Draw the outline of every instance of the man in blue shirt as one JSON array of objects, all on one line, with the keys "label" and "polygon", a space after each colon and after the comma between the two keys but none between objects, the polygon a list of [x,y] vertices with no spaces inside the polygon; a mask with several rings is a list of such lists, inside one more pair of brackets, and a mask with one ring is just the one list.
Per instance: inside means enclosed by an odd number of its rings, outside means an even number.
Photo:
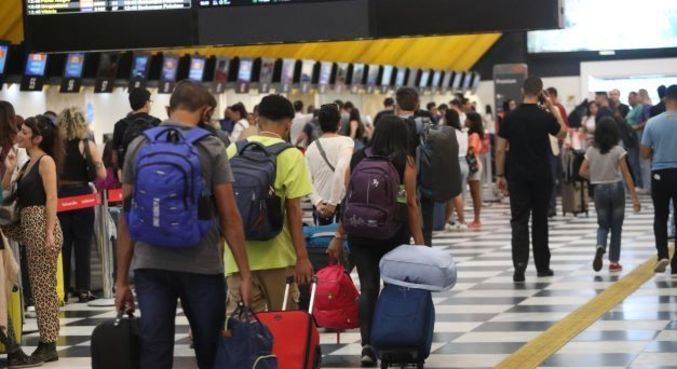
[{"label": "man in blue shirt", "polygon": [[[649,120],[646,126],[641,143],[641,150],[643,157],[652,159],[652,196],[655,210],[654,229],[658,259],[655,269],[657,273],[664,272],[669,261],[668,245],[668,229],[667,224],[669,216],[669,210],[671,199],[673,204],[677,206],[677,151],[674,147],[677,147],[677,85],[671,85],[666,92],[665,100],[666,108],[665,112]],[[672,275],[677,275],[677,257],[673,257],[671,264]]]}]

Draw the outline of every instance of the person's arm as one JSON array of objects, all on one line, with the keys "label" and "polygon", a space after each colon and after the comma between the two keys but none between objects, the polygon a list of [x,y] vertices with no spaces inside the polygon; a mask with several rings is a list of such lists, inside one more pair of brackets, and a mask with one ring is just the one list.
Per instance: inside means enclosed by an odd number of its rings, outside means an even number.
[{"label": "person's arm", "polygon": [[323,160],[320,158],[315,158],[309,146],[309,148],[306,153],[305,159],[308,172],[308,176],[311,180],[313,184],[313,192],[309,196],[312,204],[317,207],[321,204],[323,200],[318,191],[315,185],[315,179],[312,174],[311,163],[317,160]]},{"label": "person's arm", "polygon": [[590,178],[590,173],[589,171],[590,167],[588,159],[586,158],[581,165],[579,172],[579,175],[584,178],[589,180]]},{"label": "person's arm", "polygon": [[213,190],[223,234],[229,248],[237,265],[242,283],[242,289],[241,294],[244,304],[247,305],[251,302],[251,275],[246,248],[246,244],[242,220],[237,207],[232,184],[227,183],[214,186]]},{"label": "person's arm", "polygon": [[14,149],[10,149],[10,150],[5,159],[5,166],[6,170],[4,175],[2,179],[2,189],[9,191],[11,187],[12,178],[17,164],[17,155]]},{"label": "person's arm", "polygon": [[295,146],[301,146],[308,138],[307,134],[303,131],[301,131],[297,137],[294,143]]},{"label": "person's arm", "polygon": [[338,204],[343,200],[342,197],[344,195],[346,186],[346,173],[348,172],[354,149],[354,142],[350,142],[349,144],[342,148],[339,154],[339,158],[334,171],[332,181],[332,186],[330,198],[328,200],[329,211],[334,213]]},{"label": "person's arm", "polygon": [[90,141],[87,141],[89,148],[89,153],[91,154],[92,158],[91,158],[96,168],[97,179],[104,180],[107,178],[107,172],[102,160],[101,154],[98,150],[96,144]]},{"label": "person's arm", "polygon": [[509,143],[505,138],[498,137],[496,144],[497,144],[496,151],[496,169],[497,173],[496,176],[498,177],[497,184],[499,190],[505,193],[507,190],[507,184],[505,178],[505,170],[506,154],[509,144]]},{"label": "person's arm", "polygon": [[643,145],[640,145],[640,150],[643,158],[647,159],[651,159],[653,154],[653,150],[651,147]]},{"label": "person's arm", "polygon": [[641,212],[641,204],[639,200],[637,192],[635,188],[635,184],[629,169],[625,154],[619,159],[619,164],[621,172],[630,191],[633,204],[633,208],[635,212]]},{"label": "person's arm", "polygon": [[640,152],[642,157],[646,159],[651,159],[653,154],[653,148],[654,144],[652,132],[652,125],[647,125],[646,129],[644,130],[643,135],[640,139],[641,143],[640,144]]},{"label": "person's arm", "polygon": [[545,91],[544,93],[545,103],[547,108],[550,112],[555,118],[560,127],[559,131],[555,134],[558,139],[563,139],[566,135],[567,127],[561,114],[559,108],[554,105],[551,99]]},{"label": "person's arm", "polygon": [[410,231],[416,245],[425,245],[423,234],[417,195],[416,184],[417,169],[412,158],[409,158],[405,167],[404,180],[404,184],[407,197],[408,223]]},{"label": "person's arm", "polygon": [[56,250],[61,246],[55,243],[54,231],[56,226],[57,212],[57,181],[56,166],[54,160],[49,156],[44,156],[39,163],[39,172],[41,176],[46,197],[45,209],[46,221],[45,227],[46,235],[46,247]]},{"label": "person's arm", "polygon": [[303,223],[302,225],[303,214],[301,206],[301,198],[297,198],[293,199],[288,199],[285,201],[286,213],[288,223],[297,258],[296,271],[295,270],[297,284],[307,284],[311,282],[313,273],[313,269],[308,256],[305,240],[303,233]]},{"label": "person's arm", "polygon": [[[130,288],[128,278],[130,267],[134,252],[134,244],[129,233],[126,214],[128,210],[124,210],[118,220],[117,241],[116,245],[117,249],[117,266],[116,289],[116,307],[118,312],[133,312],[135,308],[134,298]],[[122,188],[124,203],[129,203],[134,190],[133,185],[123,184]]]}]

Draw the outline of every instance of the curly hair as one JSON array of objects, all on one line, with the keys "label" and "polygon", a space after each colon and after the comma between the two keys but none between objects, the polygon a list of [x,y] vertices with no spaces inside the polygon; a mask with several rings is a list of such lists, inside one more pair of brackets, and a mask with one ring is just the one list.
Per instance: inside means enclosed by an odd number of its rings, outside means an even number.
[{"label": "curly hair", "polygon": [[57,122],[61,136],[64,140],[68,141],[87,138],[89,131],[88,124],[81,109],[75,107],[71,107],[63,110],[58,117]]}]

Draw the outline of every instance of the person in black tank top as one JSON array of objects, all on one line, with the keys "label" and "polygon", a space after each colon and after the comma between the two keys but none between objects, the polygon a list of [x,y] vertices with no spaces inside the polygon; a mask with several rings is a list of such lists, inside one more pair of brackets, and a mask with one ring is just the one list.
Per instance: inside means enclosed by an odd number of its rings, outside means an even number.
[{"label": "person in black tank top", "polygon": [[[356,266],[360,281],[361,294],[359,303],[360,309],[361,335],[363,348],[361,358],[363,365],[374,365],[376,361],[375,353],[370,341],[372,322],[377,300],[380,290],[380,281],[379,262],[384,255],[399,246],[405,244],[409,244],[412,236],[416,245],[424,245],[417,195],[416,180],[417,172],[413,158],[409,153],[409,131],[403,119],[395,116],[388,116],[381,118],[375,130],[369,147],[356,153],[352,158],[350,171],[354,171],[358,164],[367,157],[365,150],[370,150],[371,154],[390,158],[400,177],[406,192],[406,220],[393,238],[388,240],[367,239],[348,236],[351,262]],[[343,240],[346,236],[342,225],[339,224],[338,230],[328,250],[329,254],[339,260]]]},{"label": "person in black tank top", "polygon": [[[95,179],[89,177],[89,162],[85,155],[91,155],[90,161],[96,168],[96,174],[98,179],[105,179],[107,174],[96,145],[87,139],[89,131],[87,123],[81,111],[76,108],[67,108],[58,116],[58,127],[64,140],[65,156],[62,169],[59,178],[59,198],[64,198],[91,194],[93,190],[89,182]],[[91,283],[90,261],[91,247],[94,230],[95,213],[93,208],[88,208],[59,213],[59,218],[64,234],[63,257],[64,286],[67,290],[76,292],[80,302],[88,302],[95,298],[90,291]],[[75,289],[71,285],[71,260],[73,249],[75,253]]]},{"label": "person in black tank top", "polygon": [[[57,169],[61,160],[61,148],[62,142],[59,136],[59,132],[49,119],[43,116],[38,116],[27,119],[17,137],[19,147],[26,149],[31,159],[25,167],[22,175],[18,182],[18,203],[20,211],[20,222],[6,227],[2,229],[6,236],[24,245],[27,253],[28,274],[30,279],[31,291],[34,297],[40,336],[40,341],[37,350],[29,357],[16,353],[9,356],[9,366],[31,365],[58,360],[56,346],[59,330],[59,321],[58,316],[60,303],[57,293],[57,280],[56,276],[58,255],[63,242],[61,228],[56,214],[57,202]],[[16,167],[16,154],[8,155],[8,172],[12,173]]]}]

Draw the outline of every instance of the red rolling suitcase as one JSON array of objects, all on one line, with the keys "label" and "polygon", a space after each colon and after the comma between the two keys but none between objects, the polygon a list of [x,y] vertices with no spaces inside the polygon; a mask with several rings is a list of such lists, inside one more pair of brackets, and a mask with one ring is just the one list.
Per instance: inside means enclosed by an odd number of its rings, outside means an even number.
[{"label": "red rolling suitcase", "polygon": [[320,368],[322,356],[319,339],[319,334],[312,313],[317,285],[317,278],[313,277],[311,289],[310,308],[309,312],[301,311],[286,311],[286,307],[291,285],[294,281],[293,277],[287,280],[284,298],[283,311],[259,313],[258,316],[262,323],[268,327],[273,336],[273,353],[278,357],[278,369],[316,369]]}]

